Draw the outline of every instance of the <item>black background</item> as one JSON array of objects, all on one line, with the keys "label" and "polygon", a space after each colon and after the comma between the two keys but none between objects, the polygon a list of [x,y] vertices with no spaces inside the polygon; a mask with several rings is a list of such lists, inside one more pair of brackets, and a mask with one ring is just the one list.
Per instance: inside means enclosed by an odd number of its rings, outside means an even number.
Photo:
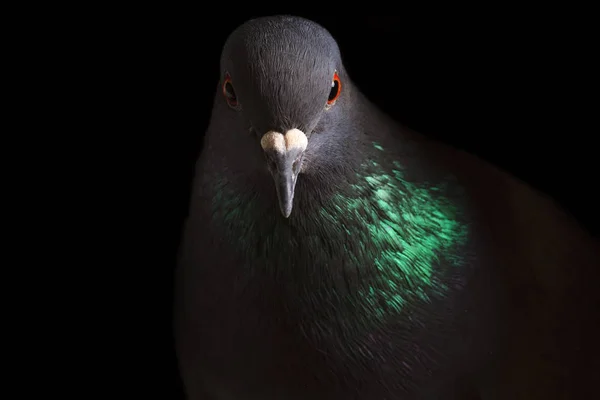
[{"label": "black background", "polygon": [[[373,101],[392,116],[424,134],[468,150],[501,167],[555,198],[596,236],[599,232],[598,215],[595,205],[595,141],[590,130],[577,128],[569,112],[573,99],[567,92],[572,83],[571,50],[562,35],[564,28],[551,24],[544,26],[531,19],[496,18],[491,14],[442,21],[411,16],[323,16],[296,14],[312,19],[326,27],[338,41],[347,70],[360,89]],[[106,67],[118,71],[119,81],[113,112],[128,116],[126,152],[128,189],[135,192],[135,199],[128,209],[140,217],[135,229],[145,231],[131,270],[137,286],[125,288],[135,303],[116,339],[126,347],[118,356],[125,366],[125,380],[151,386],[157,398],[182,399],[171,334],[173,270],[183,221],[188,208],[189,192],[195,161],[200,151],[218,81],[220,51],[227,36],[238,24],[257,15],[234,15],[224,12],[217,15],[159,17],[132,26],[126,35],[119,36]]]}]

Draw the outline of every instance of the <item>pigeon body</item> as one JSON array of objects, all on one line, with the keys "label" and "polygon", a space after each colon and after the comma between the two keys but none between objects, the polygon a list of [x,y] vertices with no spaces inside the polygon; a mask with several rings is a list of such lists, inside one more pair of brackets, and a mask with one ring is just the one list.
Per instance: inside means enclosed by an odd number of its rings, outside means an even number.
[{"label": "pigeon body", "polygon": [[[426,139],[386,117],[359,92],[344,69],[335,39],[321,26],[301,18],[278,16],[250,20],[231,34],[223,50],[219,88],[197,169],[177,274],[176,335],[181,370],[189,399],[371,399],[563,399],[583,388],[596,368],[592,327],[593,312],[592,283],[585,279],[598,265],[598,249],[589,236],[548,198],[473,156]],[[586,367],[577,367],[584,352],[588,354]]]}]

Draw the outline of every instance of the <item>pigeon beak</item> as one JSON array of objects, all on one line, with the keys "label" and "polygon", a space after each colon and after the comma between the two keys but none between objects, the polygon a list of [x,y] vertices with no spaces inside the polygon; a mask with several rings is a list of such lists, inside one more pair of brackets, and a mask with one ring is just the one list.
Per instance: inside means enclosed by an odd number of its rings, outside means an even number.
[{"label": "pigeon beak", "polygon": [[263,135],[261,139],[261,144],[267,159],[269,169],[273,177],[281,211],[285,219],[290,216],[293,206],[294,193],[297,180],[302,164],[302,160],[307,144],[307,137],[303,132],[297,129],[293,129],[283,134],[274,131],[270,131]]},{"label": "pigeon beak", "polygon": [[291,160],[285,159],[279,167],[277,171],[272,172],[273,177],[279,202],[280,209],[284,217],[287,218],[290,216],[293,206],[293,202],[296,182],[297,181],[298,171],[288,164],[292,164]]}]

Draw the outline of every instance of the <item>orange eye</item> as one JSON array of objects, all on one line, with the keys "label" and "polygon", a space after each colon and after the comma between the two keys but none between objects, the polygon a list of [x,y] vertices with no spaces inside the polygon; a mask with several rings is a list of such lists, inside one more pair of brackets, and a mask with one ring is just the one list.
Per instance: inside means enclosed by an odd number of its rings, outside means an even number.
[{"label": "orange eye", "polygon": [[327,104],[329,106],[333,105],[338,98],[341,92],[341,88],[342,86],[341,81],[337,73],[338,72],[335,72],[333,78],[331,86],[331,90],[328,97]]},{"label": "orange eye", "polygon": [[230,75],[226,72],[225,77],[225,78],[222,89],[227,102],[230,107],[234,108],[238,106],[238,102],[231,79]]}]

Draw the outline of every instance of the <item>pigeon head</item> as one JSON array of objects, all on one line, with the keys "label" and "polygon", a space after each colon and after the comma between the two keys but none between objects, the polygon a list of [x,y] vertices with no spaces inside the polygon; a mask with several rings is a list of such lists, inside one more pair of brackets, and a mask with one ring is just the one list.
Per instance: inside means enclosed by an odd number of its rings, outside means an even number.
[{"label": "pigeon head", "polygon": [[273,178],[281,212],[286,219],[292,211],[297,178],[307,169],[307,158],[312,158],[309,153],[319,151],[319,146],[311,141],[315,128],[333,116],[342,101],[342,81],[343,73],[339,49],[333,37],[321,26],[311,21],[296,17],[276,16],[251,20],[238,27],[229,37],[225,44],[221,59],[221,75],[222,101],[228,104],[229,118],[238,119],[246,134],[250,130],[260,151],[253,154],[264,158],[264,164]]}]

